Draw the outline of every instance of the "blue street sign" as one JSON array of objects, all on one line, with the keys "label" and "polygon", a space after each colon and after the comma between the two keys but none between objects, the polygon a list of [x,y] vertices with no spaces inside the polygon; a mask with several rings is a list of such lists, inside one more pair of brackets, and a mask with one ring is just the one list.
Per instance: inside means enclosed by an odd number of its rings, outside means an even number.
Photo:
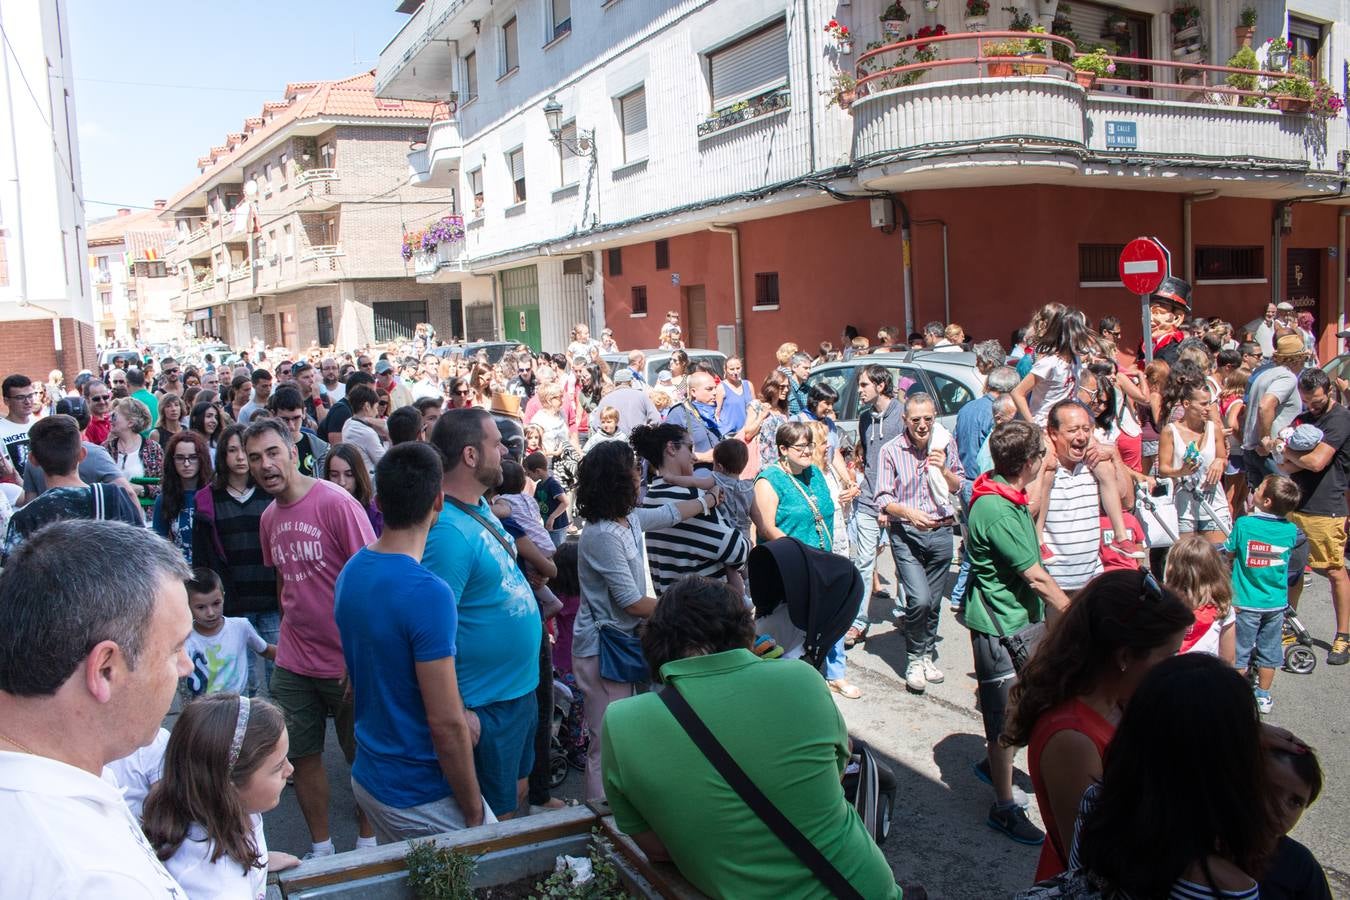
[{"label": "blue street sign", "polygon": [[1105,143],[1107,149],[1138,149],[1137,123],[1133,122],[1113,121],[1107,121]]}]

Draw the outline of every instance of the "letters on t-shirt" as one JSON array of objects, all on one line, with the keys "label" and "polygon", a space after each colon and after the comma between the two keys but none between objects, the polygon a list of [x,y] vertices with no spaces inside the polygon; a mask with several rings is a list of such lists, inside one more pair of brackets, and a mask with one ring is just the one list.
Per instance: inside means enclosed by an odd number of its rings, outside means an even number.
[{"label": "letters on t-shirt", "polygon": [[1247,540],[1244,550],[1244,565],[1248,568],[1268,568],[1284,564],[1284,555],[1292,548],[1276,546],[1263,541]]}]

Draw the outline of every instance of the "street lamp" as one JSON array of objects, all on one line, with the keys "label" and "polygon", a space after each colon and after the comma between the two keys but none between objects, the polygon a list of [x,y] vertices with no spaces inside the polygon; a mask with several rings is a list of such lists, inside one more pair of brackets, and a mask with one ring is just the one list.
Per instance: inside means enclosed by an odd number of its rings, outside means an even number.
[{"label": "street lamp", "polygon": [[594,155],[595,149],[594,130],[577,130],[575,139],[569,140],[562,137],[562,118],[563,108],[554,94],[550,94],[543,108],[547,127],[551,135],[552,143],[560,149],[564,147],[577,156]]}]

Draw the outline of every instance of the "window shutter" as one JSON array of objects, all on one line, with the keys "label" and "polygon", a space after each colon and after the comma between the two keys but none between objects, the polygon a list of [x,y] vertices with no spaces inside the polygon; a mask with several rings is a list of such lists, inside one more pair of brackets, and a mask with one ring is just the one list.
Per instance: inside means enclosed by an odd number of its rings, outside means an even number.
[{"label": "window shutter", "polygon": [[738,100],[752,97],[787,82],[789,69],[787,27],[783,20],[709,55],[710,81],[714,108],[720,108]]},{"label": "window shutter", "polygon": [[620,99],[620,115],[624,141],[624,162],[632,162],[647,158],[648,154],[647,116],[645,104],[645,88],[639,88]]},{"label": "window shutter", "polygon": [[577,125],[573,122],[561,126],[561,137],[562,145],[559,149],[560,157],[561,185],[570,185],[578,182],[578,158],[571,148],[576,145],[577,135]]},{"label": "window shutter", "polygon": [[553,35],[556,38],[566,31],[570,31],[570,0],[551,0]]},{"label": "window shutter", "polygon": [[512,180],[517,181],[524,179],[525,175],[523,154],[523,150],[517,150],[512,152],[509,156]]},{"label": "window shutter", "polygon": [[518,67],[517,20],[513,17],[503,27],[503,63],[502,74],[506,74]]}]

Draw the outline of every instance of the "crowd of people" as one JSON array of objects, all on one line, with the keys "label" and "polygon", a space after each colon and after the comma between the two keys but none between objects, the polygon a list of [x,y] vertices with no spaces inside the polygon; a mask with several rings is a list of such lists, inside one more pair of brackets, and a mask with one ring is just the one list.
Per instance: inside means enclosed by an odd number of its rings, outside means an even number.
[{"label": "crowd of people", "polygon": [[[785,343],[755,390],[742,360],[689,356],[675,312],[659,332],[669,367],[652,376],[640,349],[612,368],[613,334],[576,326],[562,355],[512,348],[497,362],[437,345],[428,326],[410,343],[347,353],[245,350],[227,362],[180,353],[36,383],[21,373],[4,378],[0,449],[0,806],[11,824],[5,896],[262,896],[266,875],[300,861],[268,847],[262,821],[290,783],[311,839],[306,859],[334,854],[324,742],[332,718],[359,810],[358,848],[481,825],[563,805],[549,791],[554,681],[571,686],[582,712],[568,734],[587,800],[608,801],[620,828],[710,896],[901,896],[892,871],[840,784],[852,747],[836,702],[863,696],[848,673],[848,653],[885,621],[903,635],[905,689],[919,695],[965,658],[942,659],[937,634],[944,607],[968,629],[987,754],[970,762],[994,793],[986,824],[1017,843],[1041,847],[1032,896],[1329,897],[1320,867],[1287,833],[1322,787],[1315,755],[1289,732],[1263,723],[1306,567],[1330,581],[1335,619],[1328,664],[1350,661],[1350,579],[1344,567],[1350,416],[1315,356],[1312,333],[1279,305],[1245,328],[1191,317],[1188,284],[1169,278],[1151,298],[1151,332],[1138,349],[1123,346],[1119,321],[1048,303],[1004,346],[939,322],[912,336],[882,327],[874,344],[851,327],[815,355]],[[862,594],[813,672],[754,618],[751,548],[787,542],[856,571]],[[912,348],[966,356],[983,391],[944,426],[935,397],[900,379],[886,351]],[[675,708],[679,697],[816,855],[805,855],[718,773]],[[839,393],[811,367],[840,358],[856,363],[857,434],[838,423]],[[1013,786],[1013,759],[1025,747],[1035,798]],[[877,563],[889,551],[896,577],[888,593]],[[171,732],[160,727],[177,695],[180,710]],[[1025,812],[1035,800],[1045,832]]]}]

